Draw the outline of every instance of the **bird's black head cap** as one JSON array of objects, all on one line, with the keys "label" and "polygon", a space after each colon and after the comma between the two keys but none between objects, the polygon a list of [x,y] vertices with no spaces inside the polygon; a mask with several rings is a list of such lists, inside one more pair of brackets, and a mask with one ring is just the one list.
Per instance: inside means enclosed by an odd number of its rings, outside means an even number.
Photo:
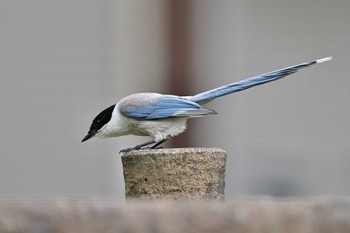
[{"label": "bird's black head cap", "polygon": [[109,122],[112,116],[113,111],[115,107],[115,105],[112,105],[101,112],[95,117],[93,121],[87,134],[82,140],[82,142],[86,141],[87,140],[94,136],[103,126]]}]

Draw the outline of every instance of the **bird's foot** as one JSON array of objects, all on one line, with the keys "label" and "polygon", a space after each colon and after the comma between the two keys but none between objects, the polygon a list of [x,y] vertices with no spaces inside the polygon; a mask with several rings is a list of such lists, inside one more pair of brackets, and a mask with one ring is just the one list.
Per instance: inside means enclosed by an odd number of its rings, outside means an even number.
[{"label": "bird's foot", "polygon": [[[149,141],[147,142],[136,146],[131,148],[128,148],[120,150],[119,154],[123,153],[124,154],[130,152],[134,150],[145,149],[162,149],[162,147],[157,147],[162,143],[164,142],[168,139],[164,139],[158,142],[153,141],[155,140]],[[149,147],[144,147],[151,144],[155,144]]]},{"label": "bird's foot", "polygon": [[123,149],[119,151],[119,154],[122,154],[120,153],[124,154],[129,152],[135,149],[133,148],[125,148],[127,149]]},{"label": "bird's foot", "polygon": [[135,147],[123,149],[119,151],[119,154],[123,153],[124,154],[130,152],[134,150],[138,150],[142,148],[141,146],[135,146]]},{"label": "bird's foot", "polygon": [[130,152],[134,150],[147,149],[151,149],[149,150],[156,149],[163,149],[163,147],[132,147],[134,148],[129,148],[123,149],[119,151],[119,154],[123,153],[124,154]]},{"label": "bird's foot", "polygon": [[156,147],[150,146],[152,147],[146,147],[141,149],[151,149],[149,150],[156,149],[162,149],[165,147]]}]

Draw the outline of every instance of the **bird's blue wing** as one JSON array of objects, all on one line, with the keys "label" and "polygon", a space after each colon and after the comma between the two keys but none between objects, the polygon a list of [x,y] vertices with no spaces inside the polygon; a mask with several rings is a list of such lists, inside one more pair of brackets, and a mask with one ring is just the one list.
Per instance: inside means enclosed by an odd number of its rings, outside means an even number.
[{"label": "bird's blue wing", "polygon": [[174,117],[192,117],[210,114],[215,114],[215,111],[203,108],[198,104],[194,102],[177,96],[169,95],[163,95],[158,98],[152,100],[148,102],[139,104],[127,104],[120,106],[120,111],[123,115],[131,118],[149,120],[153,120]]}]

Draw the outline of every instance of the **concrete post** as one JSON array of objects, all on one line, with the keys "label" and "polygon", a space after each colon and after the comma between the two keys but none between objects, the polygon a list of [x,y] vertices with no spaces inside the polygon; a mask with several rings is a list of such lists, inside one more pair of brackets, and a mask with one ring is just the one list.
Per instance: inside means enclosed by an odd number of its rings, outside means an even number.
[{"label": "concrete post", "polygon": [[124,174],[126,199],[133,199],[137,198],[146,199],[163,199],[186,200],[224,200],[226,156],[227,157],[225,150],[214,148],[179,148],[177,149],[168,149],[146,150],[133,151],[122,156],[123,170]]}]

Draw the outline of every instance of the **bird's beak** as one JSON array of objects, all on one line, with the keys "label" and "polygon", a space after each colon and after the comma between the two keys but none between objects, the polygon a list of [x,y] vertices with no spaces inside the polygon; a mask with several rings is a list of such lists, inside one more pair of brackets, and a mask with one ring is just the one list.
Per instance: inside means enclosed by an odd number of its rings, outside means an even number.
[{"label": "bird's beak", "polygon": [[82,140],[81,142],[83,142],[89,139],[95,135],[97,133],[95,132],[90,130],[87,134]]}]

